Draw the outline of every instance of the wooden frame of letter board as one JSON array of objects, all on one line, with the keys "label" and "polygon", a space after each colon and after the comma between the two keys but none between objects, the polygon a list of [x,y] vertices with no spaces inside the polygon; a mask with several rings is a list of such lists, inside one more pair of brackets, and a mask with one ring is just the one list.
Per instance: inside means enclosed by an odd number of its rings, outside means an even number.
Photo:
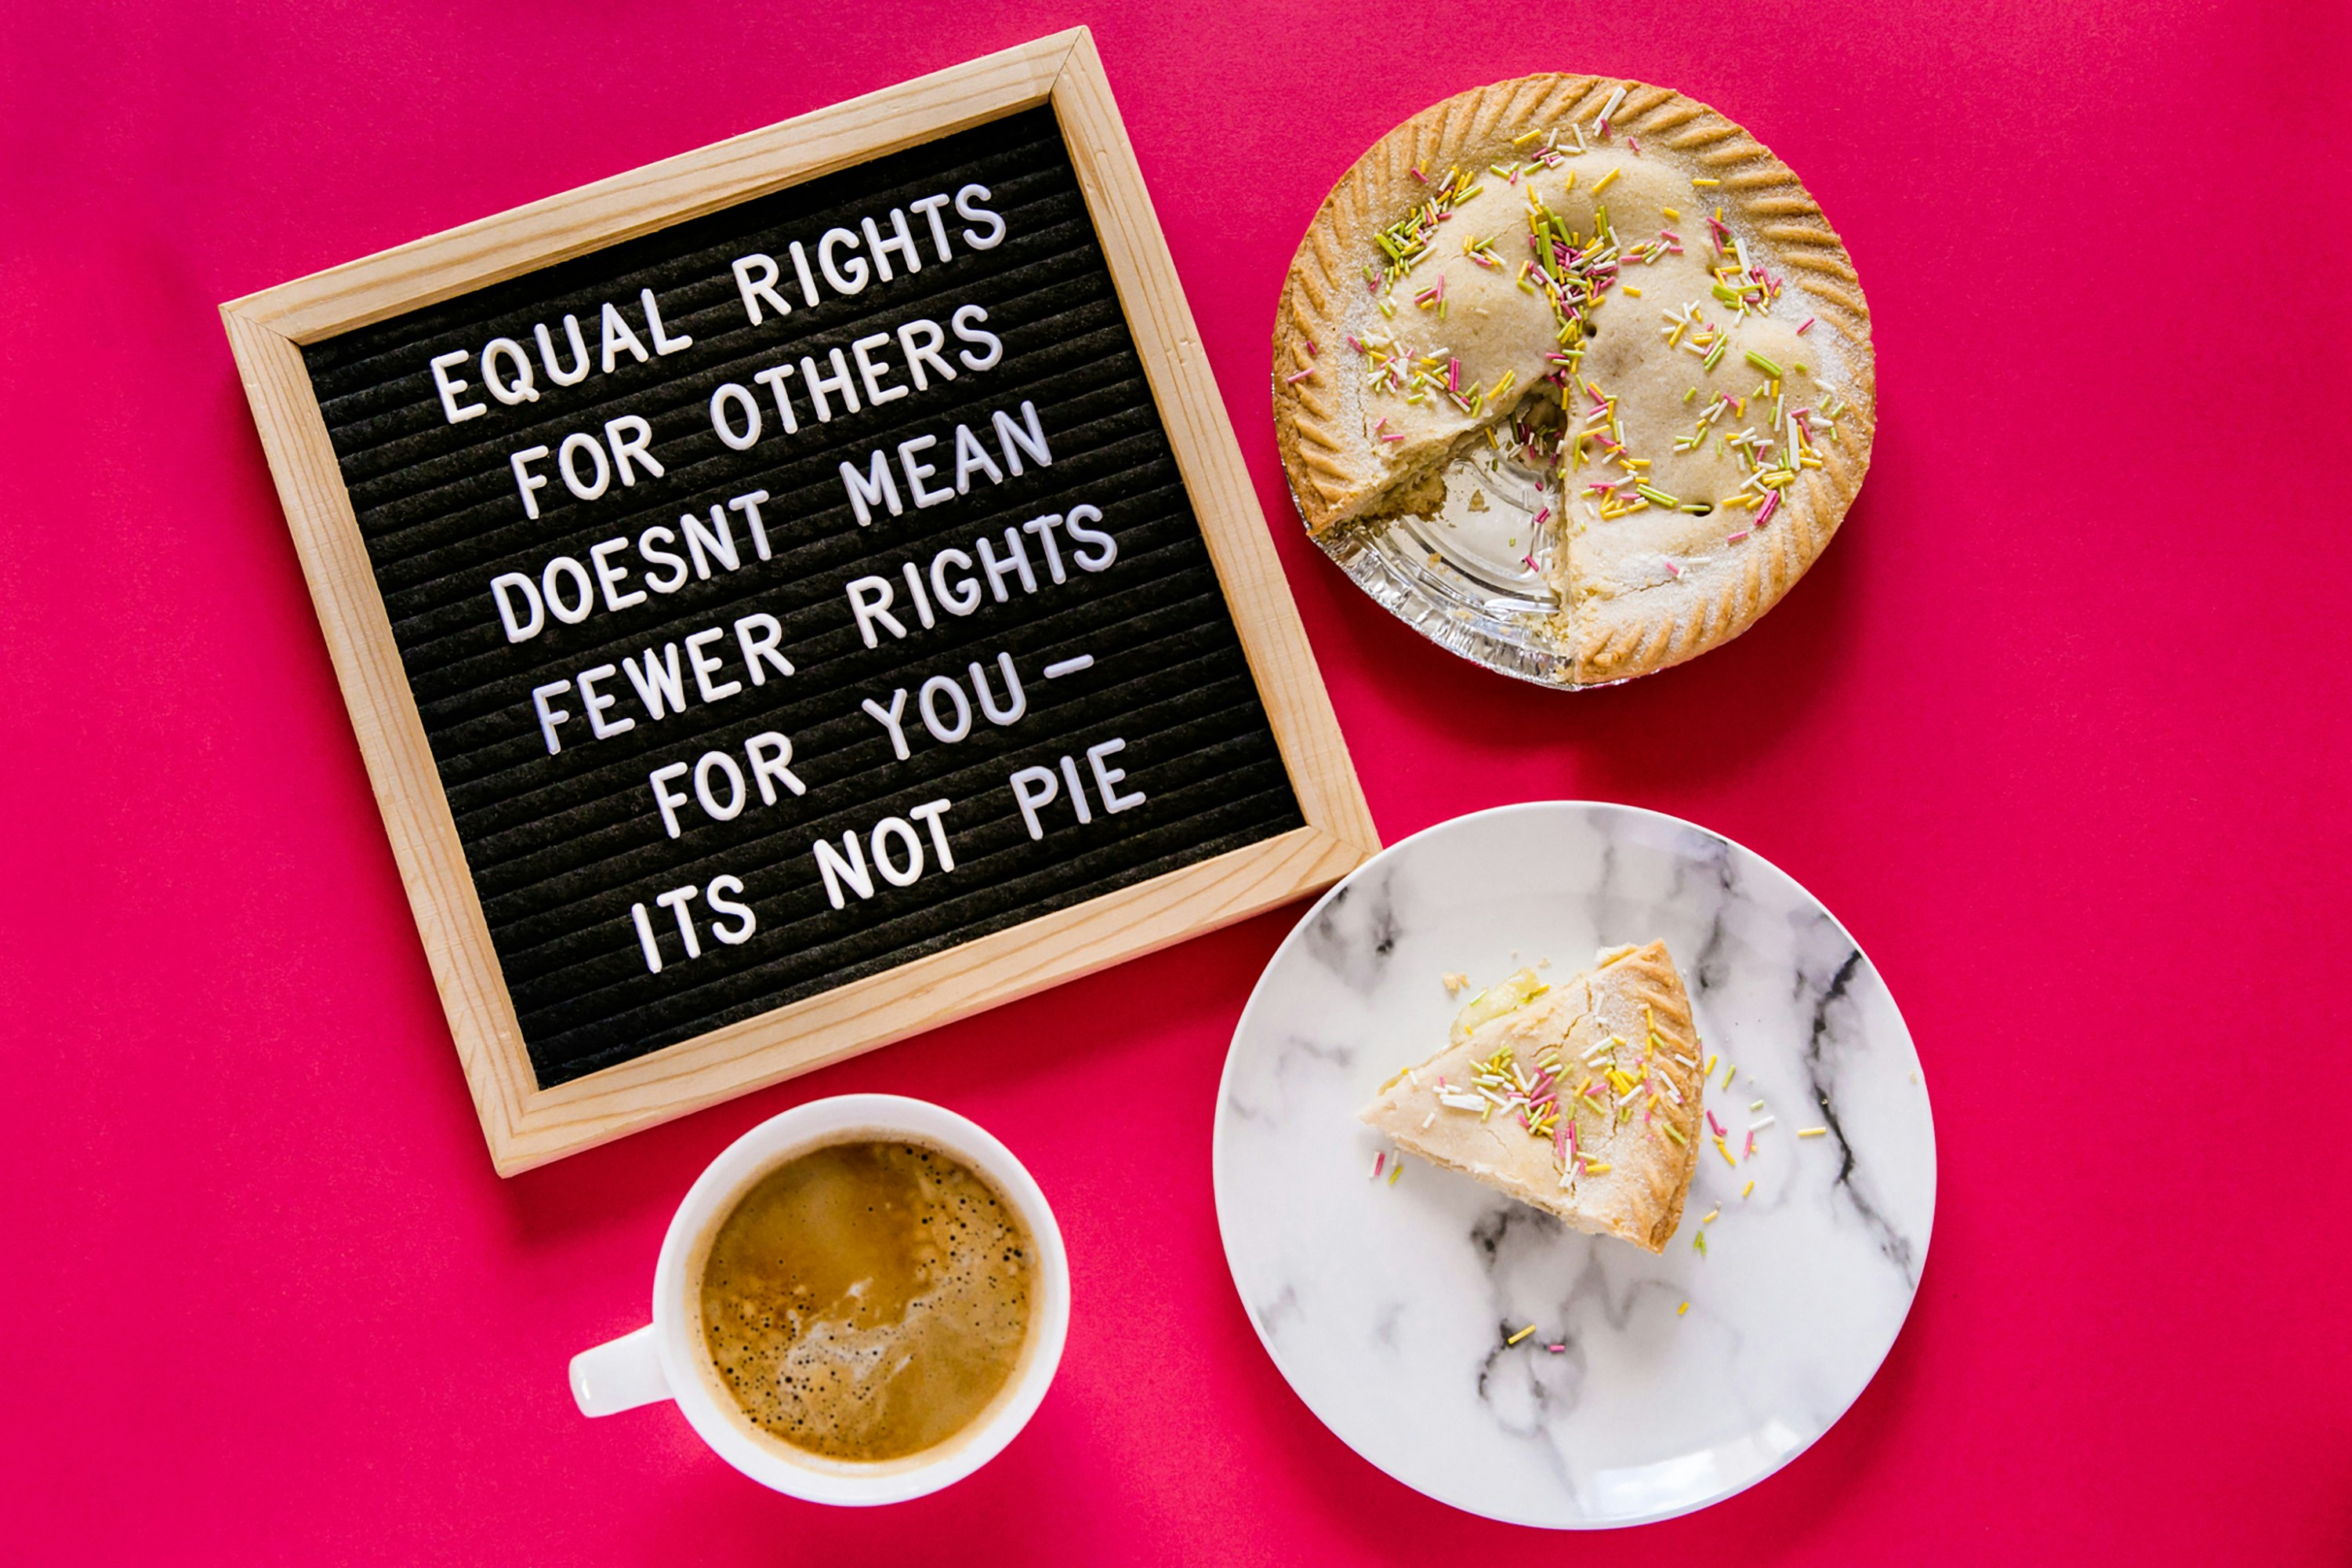
[{"label": "wooden frame of letter board", "polygon": [[[1380,845],[1096,49],[1080,27],[836,105],[222,305],[226,326],[497,1171],[507,1175],[1163,946],[1330,885]],[[1138,352],[1307,826],[545,1089],[540,1088],[299,347],[1043,103],[1054,108]]]}]

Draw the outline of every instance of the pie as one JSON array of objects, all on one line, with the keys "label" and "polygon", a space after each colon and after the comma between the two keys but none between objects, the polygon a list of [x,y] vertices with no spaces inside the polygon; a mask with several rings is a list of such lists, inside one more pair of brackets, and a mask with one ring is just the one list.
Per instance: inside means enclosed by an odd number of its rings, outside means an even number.
[{"label": "pie", "polygon": [[1552,606],[1536,625],[1569,685],[1620,681],[1680,662],[1738,636],[1778,601],[1828,544],[1864,479],[1873,438],[1875,378],[1866,305],[1847,252],[1797,176],[1744,131],[1706,106],[1665,88],[1587,77],[1539,74],[1465,92],[1421,112],[1380,140],[1336,185],[1311,224],[1288,273],[1276,324],[1274,394],[1278,441],[1294,497],[1313,536],[1343,562],[1367,535],[1410,513],[1440,531],[1486,510],[1497,458],[1507,459],[1541,503],[1528,521],[1526,566]]},{"label": "pie", "polygon": [[1678,1226],[1697,1154],[1706,1074],[1685,989],[1664,942],[1602,951],[1591,970],[1549,985],[1528,969],[1475,996],[1454,1021],[1446,1048],[1391,1079],[1359,1116],[1402,1151],[1458,1172],[1590,1233],[1612,1236],[1660,1253]]}]

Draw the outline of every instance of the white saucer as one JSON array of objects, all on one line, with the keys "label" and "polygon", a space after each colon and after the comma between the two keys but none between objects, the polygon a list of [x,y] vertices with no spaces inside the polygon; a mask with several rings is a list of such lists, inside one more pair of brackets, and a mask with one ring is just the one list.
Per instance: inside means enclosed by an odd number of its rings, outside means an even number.
[{"label": "white saucer", "polygon": [[[1851,1405],[1881,1363],[1908,1312],[1927,1252],[1937,1182],[1931,1108],[1908,1031],[1878,974],[1839,922],[1798,884],[1751,851],[1678,819],[1617,805],[1548,802],[1495,809],[1444,823],[1387,849],[1327,894],[1280,946],[1242,1015],[1219,1089],[1213,1162],[1219,1224],[1235,1285],[1276,1365],[1316,1415],[1358,1453],[1406,1485],[1464,1510],[1510,1522],[1570,1528],[1634,1524],[1696,1510],[1753,1484],[1805,1449]],[[1664,937],[1690,987],[1703,1043],[1718,1059],[1706,1100],[1740,1154],[1751,1122],[1776,1118],[1735,1169],[1707,1142],[1678,1234],[1659,1258],[1621,1241],[1586,1237],[1460,1176],[1408,1158],[1397,1183],[1369,1177],[1376,1155],[1398,1156],[1353,1114],[1395,1070],[1436,1050],[1458,1005],[1439,977],[1464,971],[1475,989],[1545,957],[1558,977],[1587,965],[1596,947]]]}]

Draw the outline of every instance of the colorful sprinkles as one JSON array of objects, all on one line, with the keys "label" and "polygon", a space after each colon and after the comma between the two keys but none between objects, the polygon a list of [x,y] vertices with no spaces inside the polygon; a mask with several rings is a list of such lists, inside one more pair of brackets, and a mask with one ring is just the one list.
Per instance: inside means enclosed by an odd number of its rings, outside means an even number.
[{"label": "colorful sprinkles", "polygon": [[[1561,531],[1659,511],[1722,519],[1721,546],[1739,546],[1772,525],[1806,469],[1825,468],[1824,446],[1845,444],[1840,420],[1850,405],[1824,386],[1803,406],[1791,407],[1812,374],[1735,340],[1749,320],[1798,318],[1785,279],[1753,253],[1719,203],[1722,177],[1690,175],[1696,206],[1660,205],[1654,234],[1626,232],[1606,205],[1631,167],[1622,157],[1580,179],[1575,159],[1603,150],[1633,86],[1612,86],[1594,114],[1567,126],[1514,135],[1504,158],[1480,167],[1411,168],[1421,199],[1372,237],[1379,255],[1362,269],[1380,316],[1391,324],[1347,339],[1358,356],[1372,444],[1407,458],[1409,423],[1372,399],[1487,422],[1487,444],[1559,482],[1562,505],[1545,508],[1520,563],[1533,572]],[[1665,444],[1673,457],[1719,455],[1732,459],[1737,485],[1712,466],[1698,485],[1660,472],[1629,436],[1621,397],[1583,370],[1598,312],[1613,294],[1638,300],[1670,285],[1633,281],[1628,270],[1686,253],[1685,236],[1703,271],[1693,299],[1661,300],[1659,334],[1668,348],[1694,357],[1690,425],[1636,436]],[[1446,261],[1455,255],[1550,306],[1556,336],[1542,375],[1524,384],[1511,370],[1488,381],[1448,346],[1420,347],[1407,341],[1451,335]],[[1476,211],[1486,214],[1506,187],[1524,205],[1525,226],[1444,229],[1483,193],[1496,192]],[[1664,586],[1707,559],[1695,543],[1669,543],[1651,580]],[[1591,204],[1590,235],[1547,203],[1580,189]],[[1319,350],[1311,342],[1286,385],[1314,381]],[[1637,139],[1620,135],[1624,155],[1641,156]],[[1808,313],[1792,329],[1802,337],[1818,324]],[[1762,378],[1750,389],[1737,384],[1750,370]],[[1638,170],[1626,190],[1649,191]]]},{"label": "colorful sprinkles", "polygon": [[[1669,1112],[1694,1100],[1705,1081],[1696,1060],[1674,1037],[1660,1031],[1654,1016],[1645,1007],[1639,1045],[1614,1032],[1570,1050],[1548,1045],[1529,1062],[1520,1060],[1514,1047],[1506,1043],[1474,1066],[1470,1085],[1435,1083],[1436,1111],[1475,1115],[1482,1125],[1515,1123],[1525,1134],[1548,1142],[1561,1189],[1610,1173],[1612,1162],[1601,1156],[1603,1145],[1629,1138],[1654,1138],[1685,1148],[1688,1137]],[[1465,1005],[1465,1015],[1479,1022],[1527,1004],[1549,990],[1532,969],[1523,969],[1498,985],[1475,994]],[[1485,1016],[1475,1012],[1491,994],[1507,1005],[1497,1011],[1490,1002]]]}]

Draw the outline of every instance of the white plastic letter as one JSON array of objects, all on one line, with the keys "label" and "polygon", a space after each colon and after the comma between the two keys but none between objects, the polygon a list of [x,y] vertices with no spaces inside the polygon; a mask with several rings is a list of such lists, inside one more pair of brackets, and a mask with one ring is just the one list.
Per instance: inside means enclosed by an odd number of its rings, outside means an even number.
[{"label": "white plastic letter", "polygon": [[627,716],[610,722],[604,718],[604,711],[616,705],[618,698],[597,692],[594,682],[618,675],[617,666],[608,663],[582,673],[577,679],[577,688],[593,734],[597,739],[610,738],[632,730],[635,727],[635,720]]},{"label": "white plastic letter", "polygon": [[755,374],[753,382],[769,386],[771,390],[786,434],[796,434],[799,426],[785,390],[784,380],[794,373],[796,367],[789,363],[783,363]]},{"label": "white plastic letter", "polygon": [[[707,815],[718,821],[731,821],[741,813],[747,799],[747,786],[741,769],[730,753],[713,750],[703,754],[694,766],[694,784],[696,798]],[[724,773],[728,781],[729,793],[723,805],[710,788],[710,778],[714,771]]]},{"label": "white plastic letter", "polygon": [[[748,389],[736,383],[722,383],[714,390],[709,402],[709,416],[714,431],[724,445],[735,452],[747,450],[756,444],[761,434],[762,420],[758,405]],[[735,421],[730,423],[728,408],[730,404],[736,406]],[[738,423],[741,427],[740,434],[735,426]]]},{"label": "white plastic letter", "polygon": [[688,802],[688,795],[669,789],[669,781],[686,776],[689,765],[684,763],[673,763],[656,769],[649,775],[649,784],[668,837],[674,840],[681,836],[681,830],[675,809]]},{"label": "white plastic letter", "polygon": [[[929,578],[933,596],[941,607],[959,616],[968,616],[980,607],[982,595],[978,580],[969,574],[974,563],[971,555],[961,549],[950,547],[939,552],[930,564]],[[950,564],[966,574],[957,580],[951,587],[946,577],[946,570]]]},{"label": "white plastic letter", "polygon": [[[845,296],[861,292],[868,282],[869,271],[866,260],[854,253],[859,237],[850,230],[837,227],[826,231],[817,247],[818,265],[826,280],[837,292]],[[853,251],[845,266],[835,260],[835,250],[845,246]]]},{"label": "white plastic letter", "polygon": [[890,705],[886,709],[870,698],[861,700],[861,709],[884,727],[888,734],[897,760],[908,761],[911,755],[903,731],[903,717],[907,700],[907,693],[904,688],[895,689]]},{"label": "white plastic letter", "polygon": [[462,378],[448,374],[450,367],[464,363],[471,357],[468,351],[461,349],[435,357],[429,362],[433,378],[448,422],[454,424],[486,415],[488,411],[488,405],[479,403],[462,404],[457,399],[469,384]]},{"label": "white plastic letter", "polygon": [[[527,574],[505,573],[494,578],[490,585],[503,627],[509,644],[528,640],[540,633],[545,624],[545,613],[537,584]],[[509,592],[518,590],[528,604],[529,616],[527,623],[520,621]]]},{"label": "white plastic letter", "polygon": [[1066,583],[1066,579],[1060,552],[1054,536],[1054,530],[1061,525],[1064,520],[1060,514],[1046,514],[1021,524],[1023,531],[1033,534],[1039,539],[1046,557],[1049,574],[1055,584]]},{"label": "white plastic letter", "polygon": [[820,374],[814,356],[803,356],[801,364],[803,388],[811,399],[820,423],[830,422],[833,413],[827,400],[827,394],[839,395],[850,413],[859,412],[859,406],[850,368],[842,350],[836,347],[829,351],[828,357],[835,373],[830,378]]},{"label": "white plastic letter", "polygon": [[958,494],[969,493],[971,476],[976,472],[984,472],[992,483],[1003,483],[1005,475],[967,424],[959,424],[956,428],[956,456],[955,482]]},{"label": "white plastic letter", "polygon": [[950,197],[942,192],[908,203],[908,210],[922,216],[929,223],[938,259],[943,262],[950,260],[951,257],[946,226],[940,215],[940,210],[948,204]]},{"label": "white plastic letter", "polygon": [[845,832],[842,842],[847,856],[835,849],[829,840],[820,838],[812,845],[829,900],[835,910],[846,908],[841,884],[845,882],[864,900],[875,896],[872,878],[866,862],[864,846],[854,832]]},{"label": "white plastic letter", "polygon": [[1000,651],[997,661],[1007,684],[1008,699],[1006,707],[1000,711],[993,700],[986,667],[975,660],[969,667],[969,673],[976,692],[982,712],[993,723],[1001,727],[1011,725],[1022,718],[1026,710],[1025,694],[1018,679],[1010,653]]},{"label": "white plastic letter", "polygon": [[608,374],[614,373],[617,353],[625,348],[639,363],[646,363],[650,357],[642,342],[613,304],[607,302],[603,305],[601,365],[602,373]]},{"label": "white plastic letter", "polygon": [[[920,839],[912,825],[900,817],[887,816],[875,826],[870,839],[874,867],[887,882],[895,887],[908,887],[919,879],[924,868],[924,853]],[[906,864],[903,869],[894,862],[886,845],[893,837],[904,843]]]},{"label": "white plastic letter", "polygon": [[656,905],[671,908],[677,920],[688,958],[692,959],[701,955],[695,928],[685,906],[697,895],[698,889],[689,885],[660,895],[655,900]]},{"label": "white plastic letter", "polygon": [[709,511],[709,524],[706,526],[698,513],[682,513],[680,519],[680,527],[698,579],[708,580],[712,574],[709,560],[715,558],[730,572],[740,569],[740,562],[723,508],[714,505]]},{"label": "white plastic letter", "polygon": [[790,243],[788,248],[806,304],[813,308],[819,303],[818,290],[802,243],[795,239]]},{"label": "white plastic letter", "polygon": [[627,675],[652,719],[658,721],[667,713],[681,712],[684,705],[684,687],[678,662],[677,644],[664,644],[661,659],[650,647],[643,652],[642,662],[625,657],[620,662],[624,673]]},{"label": "white plastic letter", "polygon": [[649,588],[666,595],[674,593],[688,580],[691,574],[685,559],[667,550],[656,547],[656,541],[662,543],[675,542],[676,535],[668,527],[656,524],[643,531],[637,542],[638,554],[651,564],[667,569],[670,575],[657,578],[649,573],[646,578]]},{"label": "white plastic letter", "polygon": [[741,895],[745,887],[740,879],[731,875],[722,875],[712,879],[704,889],[704,900],[713,916],[735,918],[740,923],[732,929],[714,923],[711,933],[719,941],[729,945],[741,945],[757,929],[756,916],[749,906],[736,901],[731,895]]},{"label": "white plastic letter", "polygon": [[[593,500],[604,494],[609,488],[611,474],[604,446],[590,435],[575,432],[564,437],[558,454],[558,466],[566,487],[574,497],[583,500]],[[583,452],[593,461],[593,479],[583,479],[577,470],[576,457]]]},{"label": "white plastic letter", "polygon": [[590,563],[600,584],[608,610],[620,611],[645,602],[647,596],[644,590],[615,591],[628,575],[628,569],[615,564],[606,559],[607,555],[626,550],[629,541],[624,536],[600,542],[589,550]]},{"label": "white plastic letter", "polygon": [[951,803],[943,797],[911,808],[907,812],[909,819],[926,822],[941,872],[951,872],[956,868],[942,821],[943,815],[951,808]]},{"label": "white plastic letter", "polygon": [[782,676],[789,677],[795,673],[793,664],[779,651],[782,634],[782,623],[773,616],[761,611],[734,620],[733,628],[753,686],[764,685],[767,677],[762,668],[763,661]]},{"label": "white plastic letter", "polygon": [[996,558],[985,534],[975,540],[975,546],[992,596],[1000,604],[1008,601],[1010,595],[1004,584],[1005,577],[1017,574],[1026,593],[1036,593],[1036,582],[1017,529],[1008,526],[1003,532],[1008,555],[1001,561]]},{"label": "white plastic letter", "polygon": [[1087,757],[1107,812],[1120,813],[1145,803],[1147,796],[1140,791],[1122,796],[1114,786],[1128,776],[1123,770],[1106,766],[1105,758],[1123,750],[1126,744],[1123,739],[1115,739],[1087,749]]},{"label": "white plastic letter", "polygon": [[765,489],[756,489],[730,499],[727,503],[728,509],[743,513],[753,539],[758,558],[762,561],[771,559],[772,552],[762,517],[759,510],[760,506],[771,498]]},{"label": "white plastic letter", "polygon": [[556,731],[558,725],[572,717],[567,710],[552,707],[550,700],[557,694],[571,689],[572,682],[567,679],[539,686],[533,689],[532,699],[548,751],[551,755],[559,752],[561,748]]},{"label": "white plastic letter", "polygon": [[[960,683],[950,677],[934,675],[923,683],[919,693],[918,706],[925,728],[937,740],[944,743],[959,742],[970,734],[972,723],[971,706]],[[951,726],[940,717],[933,700],[942,692],[952,700],[955,718]]]},{"label": "white plastic letter", "polygon": [[[1118,556],[1118,545],[1115,537],[1107,531],[1084,526],[1087,521],[1101,521],[1102,513],[1091,504],[1081,503],[1071,508],[1067,514],[1066,526],[1074,546],[1073,558],[1077,565],[1090,574],[1099,574],[1114,563]],[[1093,552],[1075,546],[1095,545]]]},{"label": "white plastic letter", "polygon": [[648,287],[641,289],[641,304],[648,323],[656,354],[665,356],[691,347],[694,341],[690,336],[682,333],[675,335],[668,334],[660,317],[653,290]]},{"label": "white plastic letter", "polygon": [[871,525],[874,503],[885,503],[891,516],[902,515],[904,508],[884,452],[877,448],[872,452],[869,472],[863,474],[851,463],[844,460],[839,466],[839,471],[851,502],[855,520],[860,527]]},{"label": "white plastic letter", "polygon": [[887,378],[892,368],[887,360],[878,363],[874,361],[871,351],[877,347],[886,347],[892,341],[889,332],[880,332],[856,339],[851,345],[851,353],[857,365],[869,406],[877,406],[909,395],[908,387],[888,384]]},{"label": "white plastic letter", "polygon": [[959,350],[959,357],[968,369],[977,372],[990,369],[1003,358],[1003,342],[998,337],[975,324],[987,321],[987,311],[977,304],[967,304],[958,309],[951,316],[950,325],[957,338],[967,343],[985,346],[984,353],[977,354],[971,349]]},{"label": "white plastic letter", "polygon": [[734,260],[731,268],[751,326],[762,325],[761,300],[766,301],[781,318],[790,313],[791,306],[773,288],[781,273],[778,265],[772,257],[758,252]]},{"label": "white plastic letter", "polygon": [[902,563],[902,574],[908,584],[919,623],[926,629],[932,629],[937,624],[919,571],[912,561]]},{"label": "white plastic letter", "polygon": [[[539,395],[526,352],[520,343],[509,337],[491,340],[482,353],[480,363],[486,387],[499,402],[509,406],[538,401]],[[502,356],[512,359],[515,374],[511,382],[501,379],[496,361]]]},{"label": "white plastic letter", "polygon": [[927,363],[946,381],[952,381],[958,375],[952,365],[939,351],[946,341],[946,334],[936,322],[926,319],[918,319],[898,327],[898,337],[902,352],[908,361],[909,374],[917,390],[928,390],[930,384],[925,367]]},{"label": "white plastic letter", "polygon": [[1024,471],[1020,454],[1025,452],[1042,467],[1050,467],[1053,460],[1034,403],[1024,399],[1020,407],[1026,430],[1015,424],[1008,414],[999,409],[992,416],[1011,472],[1017,477]]},{"label": "white plastic letter", "polygon": [[709,678],[723,668],[720,659],[704,653],[706,645],[723,639],[727,634],[724,627],[710,627],[691,634],[682,638],[688,664],[692,670],[699,699],[706,703],[716,702],[739,693],[744,689],[741,682],[730,679],[714,683]]},{"label": "white plastic letter", "polygon": [[806,794],[806,786],[790,768],[793,750],[789,738],[779,732],[768,731],[750,737],[745,742],[746,756],[751,765],[752,778],[760,791],[763,805],[773,806],[779,800],[772,784],[782,783],[795,797]]},{"label": "white plastic letter", "polygon": [[663,478],[666,471],[664,466],[651,455],[649,448],[652,432],[649,423],[640,416],[629,415],[606,422],[604,428],[620,479],[625,488],[635,483],[631,460],[643,466],[653,478]]},{"label": "white plastic letter", "polygon": [[898,448],[901,467],[909,481],[909,488],[918,509],[927,509],[954,500],[957,492],[944,485],[935,489],[925,487],[924,480],[939,472],[936,465],[919,461],[915,454],[938,445],[938,437],[926,434],[899,443]]},{"label": "white plastic letter", "polygon": [[991,249],[1002,243],[1006,232],[1006,225],[1001,216],[979,205],[993,198],[988,187],[976,184],[969,184],[959,189],[955,198],[955,207],[961,217],[973,223],[984,222],[990,226],[984,236],[969,227],[962,230],[961,238],[973,249]]},{"label": "white plastic letter", "polygon": [[864,217],[860,223],[881,281],[893,280],[888,255],[895,252],[900,255],[909,273],[919,271],[921,264],[919,250],[910,234],[904,210],[894,208],[889,215],[894,231],[892,237],[884,238],[871,215]]},{"label": "white plastic letter", "polygon": [[572,385],[584,379],[590,369],[590,359],[576,315],[567,314],[564,318],[564,325],[572,355],[572,364],[568,370],[559,367],[556,363],[554,343],[546,324],[541,323],[535,327],[535,336],[540,346],[542,363],[551,380],[562,386]]},{"label": "white plastic letter", "polygon": [[542,444],[514,452],[509,458],[528,519],[536,520],[541,515],[534,493],[550,483],[546,477],[531,473],[527,465],[550,456],[550,449]]},{"label": "white plastic letter", "polygon": [[[574,558],[559,555],[551,560],[543,571],[541,584],[549,613],[556,619],[567,625],[575,625],[585,620],[593,610],[595,590],[586,568]],[[559,576],[567,576],[577,584],[577,605],[567,605],[557,586]]]},{"label": "white plastic letter", "polygon": [[1050,804],[1059,793],[1060,784],[1053,771],[1044,767],[1030,766],[1011,774],[1009,781],[1013,790],[1030,837],[1034,840],[1042,840],[1045,830],[1037,814],[1039,809]]},{"label": "white plastic letter", "polygon": [[850,581],[846,590],[857,627],[866,646],[870,649],[880,646],[873,627],[877,624],[885,626],[894,637],[903,639],[908,635],[905,627],[889,610],[896,595],[888,579],[877,575],[869,575]]}]

